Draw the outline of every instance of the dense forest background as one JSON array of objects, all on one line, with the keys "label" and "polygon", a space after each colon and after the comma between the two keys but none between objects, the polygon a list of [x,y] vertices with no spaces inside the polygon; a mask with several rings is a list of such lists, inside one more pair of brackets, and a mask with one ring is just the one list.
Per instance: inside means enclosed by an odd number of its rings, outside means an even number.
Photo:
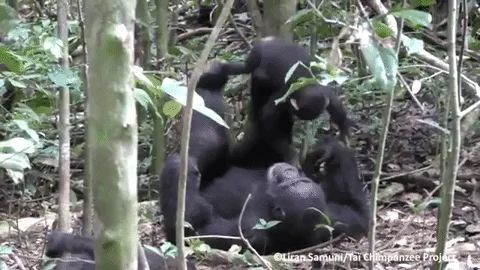
[{"label": "dense forest background", "polygon": [[[369,58],[361,48],[362,22],[369,22],[365,29],[373,33],[379,46],[389,46],[396,35],[386,15],[394,14],[404,36],[399,51],[397,78],[380,177],[378,196],[377,250],[392,254],[412,250],[435,251],[440,179],[445,169],[444,139],[449,136],[449,126],[452,116],[448,105],[447,18],[449,12],[447,1],[358,1],[299,1],[296,6],[284,1],[237,1],[209,56],[231,62],[242,60],[256,38],[270,34],[282,35],[310,48],[314,58],[315,74],[320,83],[334,85],[355,124],[349,144],[356,152],[363,179],[368,184],[374,175],[388,93],[380,87],[376,75],[382,70],[372,70]],[[57,213],[62,204],[58,202],[63,177],[70,179],[66,191],[73,219],[72,231],[87,233],[92,231],[91,226],[82,225],[83,212],[93,210],[84,206],[86,170],[86,130],[85,113],[88,95],[85,77],[86,53],[85,34],[85,15],[82,0],[68,1],[66,12],[66,43],[59,34],[59,2],[40,0],[0,0],[0,269],[39,269],[43,256],[45,232],[57,226]],[[157,247],[167,255],[175,248],[163,243],[162,218],[157,212],[158,188],[158,173],[166,156],[170,153],[179,151],[182,126],[182,102],[166,94],[161,82],[168,77],[186,84],[221,10],[221,5],[212,1],[173,1],[137,0],[136,7],[134,54],[135,96],[138,125],[138,174],[139,230],[143,244]],[[462,262],[472,257],[479,263],[480,221],[480,112],[478,104],[480,95],[480,5],[474,0],[460,2],[456,39],[462,112],[460,160],[456,177],[455,198],[447,250]],[[229,82],[224,94],[229,105],[226,120],[234,137],[241,136],[246,119],[248,76],[235,76]],[[199,242],[190,250],[207,269],[230,269],[233,264],[242,270],[252,262],[246,254],[235,260],[224,254],[214,253]],[[311,122],[297,121],[295,128],[295,144],[302,156],[329,127],[328,115]],[[392,269],[420,269],[427,266],[419,262],[384,262],[381,267]],[[331,250],[367,250],[367,239],[356,242],[347,242],[334,247],[323,247]],[[286,268],[304,269],[311,265],[291,263]],[[67,141],[69,157],[61,154]],[[64,139],[68,128],[70,141]]]}]

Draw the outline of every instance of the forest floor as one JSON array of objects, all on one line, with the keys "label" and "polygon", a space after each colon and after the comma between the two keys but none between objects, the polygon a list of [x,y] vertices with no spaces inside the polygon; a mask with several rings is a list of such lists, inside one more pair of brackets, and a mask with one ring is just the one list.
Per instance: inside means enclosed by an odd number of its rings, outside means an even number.
[{"label": "forest floor", "polygon": [[[384,169],[388,179],[381,182],[378,217],[376,247],[379,257],[376,269],[428,269],[434,258],[428,257],[434,252],[436,241],[435,236],[437,207],[438,203],[435,199],[437,195],[438,172],[428,167],[434,158],[432,147],[432,134],[426,125],[412,124],[418,112],[410,107],[395,111],[386,150],[387,156]],[[13,246],[13,252],[6,261],[14,269],[38,269],[43,256],[46,232],[51,231],[56,215],[47,205],[55,206],[55,198],[50,195],[36,199],[15,204],[1,205],[0,220],[12,220],[13,216],[19,217],[13,223],[0,222],[0,246]],[[472,193],[475,186],[473,179],[480,179],[480,172],[477,168],[480,164],[480,151],[474,151],[479,144],[480,137],[468,137],[470,143],[463,150],[464,165],[460,171],[455,197],[455,201],[449,240],[447,249],[449,256],[462,262],[480,263],[480,195],[478,191]],[[345,239],[323,248],[301,253],[330,266],[336,266],[340,269],[365,269],[367,265],[368,242],[365,237],[358,242]],[[164,239],[160,222],[151,216],[155,211],[155,201],[142,202],[140,225],[141,236],[144,244],[157,247],[161,246]],[[373,166],[372,159],[375,155],[375,140],[368,139],[372,136],[363,132],[361,127],[354,133],[352,143],[358,153],[358,159],[365,181],[370,181]],[[203,255],[197,257],[200,269],[245,269],[253,265],[241,264],[237,266],[223,257]],[[285,257],[282,262],[285,269],[310,269],[313,263],[305,259],[300,262],[285,262]],[[78,234],[80,228],[79,219],[81,215],[81,200],[72,209],[76,221],[74,229]],[[425,167],[428,169],[413,175],[405,174]],[[290,260],[298,259],[293,256]]]},{"label": "forest floor", "polygon": [[[425,115],[437,115],[431,107],[422,112],[416,104],[406,98],[396,103],[392,116],[392,121],[387,141],[387,146],[379,197],[377,222],[376,249],[380,257],[375,269],[429,269],[434,258],[428,256],[435,251],[439,175],[438,166],[430,166],[436,164],[439,151],[439,134],[431,126],[415,121],[419,119],[425,119]],[[6,198],[0,205],[0,246],[9,246],[13,248],[12,255],[4,256],[11,269],[41,269],[39,265],[43,260],[46,233],[51,231],[55,220],[56,200],[53,190],[55,186],[56,171],[45,167],[35,167],[26,177],[35,179],[34,183],[44,183],[34,187],[26,185],[20,188],[0,186],[0,197]],[[480,264],[480,190],[475,180],[480,181],[480,134],[465,136],[461,158],[463,166],[460,168],[455,195],[455,201],[447,250],[450,257],[463,263]],[[383,112],[382,106],[363,106],[357,104],[349,107],[358,125],[352,136],[351,145],[356,151],[364,181],[368,183],[371,178],[378,145],[378,120]],[[358,242],[345,239],[323,248],[303,254],[318,254],[342,257],[326,263],[326,258],[320,260],[328,266],[335,266],[339,269],[364,269],[368,266],[364,255],[368,255],[368,242],[365,237]],[[157,247],[161,246],[164,240],[161,225],[157,218],[151,218],[156,208],[153,201],[142,202],[146,210],[141,216],[139,227],[143,244]],[[196,257],[201,269],[245,269],[253,265],[241,264],[237,266],[218,257],[211,258],[206,254]],[[284,269],[312,269],[312,261],[287,262]],[[81,199],[74,203],[72,210],[76,222],[74,228],[75,233],[79,233],[79,221],[81,214]],[[73,174],[83,171],[83,161],[77,158],[74,162]],[[31,199],[25,200],[23,194],[31,190]],[[72,186],[75,191],[80,190],[75,181]],[[142,173],[140,178],[145,179],[150,177]],[[317,261],[315,267],[322,263]]]}]

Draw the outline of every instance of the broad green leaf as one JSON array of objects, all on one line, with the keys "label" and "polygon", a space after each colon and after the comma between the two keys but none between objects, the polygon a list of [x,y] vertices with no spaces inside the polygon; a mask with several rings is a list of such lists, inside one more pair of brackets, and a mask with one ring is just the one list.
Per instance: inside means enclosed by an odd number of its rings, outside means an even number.
[{"label": "broad green leaf", "polygon": [[23,82],[15,80],[16,79],[8,78],[9,83],[11,83],[14,87],[21,88],[25,88],[27,87],[26,84],[23,83]]},{"label": "broad green leaf", "polygon": [[374,20],[373,23],[374,29],[376,34],[381,38],[393,37],[394,35],[394,31],[388,27],[389,26],[379,20]]},{"label": "broad green leaf", "polygon": [[148,77],[147,77],[143,74],[143,70],[141,67],[137,66],[133,66],[132,71],[136,80],[141,82],[141,83],[150,88],[153,87],[153,84]]},{"label": "broad green leaf", "polygon": [[387,89],[394,91],[393,90],[397,82],[398,60],[396,53],[394,49],[389,47],[385,47],[379,46],[379,51],[385,68],[387,81]]},{"label": "broad green leaf", "polygon": [[75,73],[70,69],[58,69],[54,71],[49,73],[48,74],[49,79],[54,83],[56,87],[69,87],[67,86],[74,84],[77,79],[77,77]]},{"label": "broad green leaf", "polygon": [[409,55],[421,52],[424,48],[424,44],[423,40],[418,39],[414,38],[410,38],[404,35],[402,35],[401,40],[404,46],[405,46],[407,50],[407,54]]},{"label": "broad green leaf", "polygon": [[0,153],[0,167],[14,171],[22,171],[25,169],[29,169],[30,167],[30,163],[28,158],[25,154],[21,153]]},{"label": "broad green leaf", "polygon": [[0,152],[9,153],[24,153],[31,154],[35,152],[35,146],[33,142],[29,140],[20,137],[16,137],[5,141],[0,141]]},{"label": "broad green leaf", "polygon": [[147,92],[146,92],[142,89],[138,88],[134,88],[134,96],[136,101],[146,110],[148,110],[151,105],[152,108],[156,107],[155,106],[152,100],[148,94]]},{"label": "broad green leaf", "polygon": [[48,37],[44,40],[43,45],[43,49],[47,52],[48,52],[56,58],[58,58],[57,59],[62,57],[63,46],[63,42],[59,39],[55,37]]},{"label": "broad green leaf", "polygon": [[285,22],[288,23],[293,23],[291,24],[296,25],[309,21],[311,21],[315,15],[312,9],[302,9],[297,12]]},{"label": "broad green leaf", "polygon": [[397,11],[391,13],[392,15],[397,16],[401,18],[403,18],[415,26],[420,25],[418,26],[429,27],[432,21],[432,15],[427,12],[417,10],[413,9],[405,9]]},{"label": "broad green leaf", "polygon": [[[24,175],[23,170],[19,170],[5,169],[6,172],[8,176],[9,177],[13,180],[14,184],[18,184],[24,181]],[[1,168],[1,163],[0,166]]]},{"label": "broad green leaf", "polygon": [[28,122],[24,120],[17,119],[13,121],[20,129],[26,132],[29,136],[35,143],[39,143],[40,141],[40,139],[37,132],[29,127]]},{"label": "broad green leaf", "polygon": [[381,89],[385,89],[387,82],[386,72],[384,64],[381,57],[380,52],[376,43],[371,37],[370,33],[366,32],[361,36],[360,41],[360,50],[367,65],[374,78],[374,81],[379,85]]},{"label": "broad green leaf", "polygon": [[[186,106],[187,88],[179,82],[169,78],[165,78],[162,83],[162,90],[173,98],[178,102],[184,106]],[[229,128],[225,122],[222,117],[212,110],[210,108],[206,107],[202,97],[198,93],[194,92],[193,103],[193,109],[198,112],[203,114],[224,127]]]},{"label": "broad green leaf", "polygon": [[283,96],[275,100],[275,105],[279,105],[278,104],[286,101],[287,97],[291,95],[293,93],[307,86],[311,85],[318,84],[318,82],[316,78],[301,78],[296,82],[291,84],[289,88]]},{"label": "broad green leaf", "polygon": [[165,243],[161,245],[160,249],[162,253],[166,256],[171,257],[176,257],[178,252],[177,247],[171,243],[169,242],[165,242]]},{"label": "broad green leaf", "polygon": [[0,255],[11,255],[13,250],[12,249],[11,247],[3,245],[0,245]]},{"label": "broad green leaf", "polygon": [[3,64],[9,70],[18,74],[23,72],[24,66],[23,68],[23,63],[18,55],[17,55],[12,51],[6,47],[0,46],[0,64]]},{"label": "broad green leaf", "polygon": [[168,100],[170,101],[165,102],[162,108],[162,113],[171,118],[175,117],[181,111],[182,105],[177,102],[173,100]]},{"label": "broad green leaf", "polygon": [[[5,80],[0,78],[0,88],[2,88],[5,84]],[[0,96],[3,95],[2,91],[1,93],[0,91]]]}]

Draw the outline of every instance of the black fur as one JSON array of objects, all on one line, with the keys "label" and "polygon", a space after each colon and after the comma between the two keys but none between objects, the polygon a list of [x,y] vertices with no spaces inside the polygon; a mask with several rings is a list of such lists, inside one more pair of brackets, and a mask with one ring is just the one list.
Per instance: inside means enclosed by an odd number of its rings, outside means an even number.
[{"label": "black fur", "polygon": [[[65,233],[57,232],[52,232],[47,236],[46,256],[53,258],[61,258],[65,253],[70,253],[71,257],[64,261],[60,260],[56,262],[55,270],[95,270],[95,257],[94,250],[95,244],[92,238]],[[166,259],[159,254],[147,248],[144,248],[146,259],[149,265],[149,268],[153,270],[176,269],[174,261],[170,258]],[[188,261],[187,268],[191,270],[196,269],[195,265]]]},{"label": "black fur", "polygon": [[[198,235],[212,235],[239,236],[238,225],[240,214],[248,194],[252,196],[246,207],[241,223],[242,231],[254,248],[262,254],[268,254],[274,252],[285,252],[307,247],[327,240],[341,232],[356,237],[366,234],[368,212],[366,204],[366,197],[361,183],[355,173],[357,169],[353,153],[333,139],[332,146],[336,148],[325,161],[326,173],[320,184],[316,183],[297,168],[286,163],[276,163],[268,169],[251,169],[231,167],[224,176],[218,178],[209,186],[203,190],[187,187],[187,213],[185,217]],[[203,239],[214,248],[228,249],[232,244],[244,244],[237,239]],[[267,230],[252,229],[261,219],[268,221],[280,221],[280,223]],[[164,200],[172,200],[171,204],[162,202],[164,213],[173,212],[172,205],[176,205],[176,198],[163,193]],[[324,228],[316,228],[317,225],[326,223],[325,215],[331,218],[334,231],[333,235]],[[168,174],[164,174],[161,180],[175,187],[177,176],[167,180]],[[165,218],[167,224],[175,224],[175,217],[171,215]],[[174,228],[167,231],[167,238],[172,239],[175,232]],[[205,203],[211,211],[205,214]],[[197,222],[197,216],[207,217]]]},{"label": "black fur", "polygon": [[[195,160],[202,177],[201,186],[206,186],[213,179],[223,174],[226,170],[228,166],[228,160],[230,140],[228,129],[209,118],[198,112],[194,111],[192,117],[191,132],[189,150],[189,156]],[[196,92],[204,99],[205,105],[223,117],[225,110],[225,102],[223,96],[223,89],[229,77],[218,72],[216,63],[213,62],[210,69],[201,75],[197,85]]]},{"label": "black fur", "polygon": [[[251,73],[251,92],[253,116],[257,119],[266,105],[271,103],[276,99],[284,95],[291,85],[302,77],[310,78],[311,74],[304,66],[298,65],[289,80],[285,82],[286,75],[292,66],[299,62],[308,67],[310,63],[310,56],[307,50],[302,46],[284,41],[278,38],[268,37],[256,43],[246,58],[245,62],[239,63],[224,63],[222,69],[222,73],[230,75]],[[287,99],[287,104],[278,104],[276,119],[287,119],[289,114],[294,114],[302,120],[311,120],[317,118],[325,109],[329,112],[331,119],[337,126],[340,131],[340,136],[343,141],[347,139],[351,122],[347,117],[347,113],[343,105],[334,92],[332,87],[315,84],[306,86],[290,95]],[[274,139],[274,133],[262,128],[258,133],[265,134],[266,140]],[[291,130],[292,120],[288,119],[284,126],[287,130]],[[260,125],[267,123],[269,119],[263,121],[259,120]]]}]

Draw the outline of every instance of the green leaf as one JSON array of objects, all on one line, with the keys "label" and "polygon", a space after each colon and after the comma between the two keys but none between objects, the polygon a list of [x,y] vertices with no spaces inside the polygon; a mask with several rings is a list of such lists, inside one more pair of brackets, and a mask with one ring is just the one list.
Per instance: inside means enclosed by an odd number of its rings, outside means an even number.
[{"label": "green leaf", "polygon": [[31,154],[35,152],[35,146],[33,142],[29,140],[20,137],[16,137],[5,141],[0,141],[0,151],[6,153],[24,153]]},{"label": "green leaf", "polygon": [[17,13],[15,9],[8,5],[4,3],[6,1],[2,1],[2,3],[0,3],[0,25],[3,27],[0,27],[0,35],[4,35],[7,34],[9,30],[13,28],[18,20],[17,19]]},{"label": "green leaf", "polygon": [[27,169],[31,168],[29,159],[28,158],[25,154],[21,153],[0,153],[0,167],[11,170],[16,171],[24,171],[22,170]]},{"label": "green leaf", "polygon": [[62,57],[63,49],[63,42],[59,39],[55,37],[48,37],[44,40],[43,45],[43,49],[47,52],[49,53],[57,59]]},{"label": "green leaf", "polygon": [[49,79],[53,82],[56,87],[62,87],[64,88],[75,83],[78,78],[74,72],[70,69],[58,69],[53,72],[48,73],[48,75]]},{"label": "green leaf", "polygon": [[11,255],[13,250],[12,249],[11,247],[3,245],[0,245],[0,255]]},{"label": "green leaf", "polygon": [[289,88],[283,96],[275,100],[275,105],[279,105],[278,104],[286,101],[287,97],[291,95],[293,93],[309,85],[319,84],[316,78],[301,78],[296,82],[292,83]]},{"label": "green leaf", "polygon": [[12,121],[22,130],[26,132],[29,136],[35,143],[39,143],[40,141],[40,139],[38,133],[34,130],[29,127],[28,122],[24,120],[17,119]]},{"label": "green leaf", "polygon": [[173,100],[168,100],[170,101],[165,102],[162,108],[162,113],[171,118],[175,117],[181,111],[182,107],[179,103]]},{"label": "green leaf", "polygon": [[437,2],[434,0],[411,0],[410,2],[411,6],[415,8],[418,7],[429,7],[435,4]]},{"label": "green leaf", "polygon": [[142,89],[138,88],[134,88],[134,96],[136,101],[146,110],[148,110],[150,106],[153,108],[155,107],[153,102],[147,92]]},{"label": "green leaf", "polygon": [[6,66],[8,70],[9,70],[18,74],[23,72],[24,67],[23,63],[18,55],[17,55],[11,50],[5,47],[1,46],[0,47],[0,64],[2,64]]},{"label": "green leaf", "polygon": [[23,82],[15,80],[16,79],[8,78],[9,83],[11,83],[14,87],[21,88],[25,88],[27,87],[26,84],[23,83]]},{"label": "green leaf", "polygon": [[[162,90],[178,102],[184,106],[186,105],[187,87],[184,86],[179,82],[169,78],[165,78],[162,83]],[[193,103],[193,109],[198,112],[208,117],[219,124],[227,128],[229,128],[221,116],[219,116],[216,112],[205,106],[203,99],[198,93],[194,92]]]},{"label": "green leaf", "polygon": [[[0,88],[2,88],[5,84],[5,80],[0,78]],[[1,93],[0,91],[0,96],[3,95],[2,91]]]},{"label": "green leaf", "polygon": [[267,228],[271,228],[281,223],[281,221],[269,221],[266,225]]},{"label": "green leaf", "polygon": [[385,68],[387,80],[387,89],[393,91],[397,81],[396,78],[397,78],[398,64],[398,59],[396,53],[394,49],[389,47],[379,47],[380,56],[381,56]]},{"label": "green leaf", "polygon": [[0,258],[0,270],[9,270],[9,268],[7,264],[2,260]]},{"label": "green leaf", "polygon": [[379,20],[374,20],[373,23],[374,29],[376,34],[381,38],[393,37],[394,35],[394,31],[391,29],[384,23]]},{"label": "green leaf", "polygon": [[437,206],[441,204],[441,198],[439,197],[435,197],[427,201],[424,201],[419,204],[415,207],[414,206],[413,210],[415,213],[419,213],[423,211],[428,207],[434,205],[432,206]]},{"label": "green leaf", "polygon": [[288,71],[285,76],[285,83],[287,83],[290,79],[296,69],[297,69],[298,65],[303,64],[299,61],[293,65],[292,66]]},{"label": "green leaf", "polygon": [[143,69],[140,67],[135,65],[132,69],[133,74],[136,80],[140,82],[146,86],[150,88],[154,86],[150,79],[143,74]]},{"label": "green leaf", "polygon": [[383,63],[382,59],[380,55],[380,52],[376,43],[366,31],[360,40],[360,50],[365,61],[370,71],[373,76],[374,81],[381,87],[379,88],[385,89],[387,82],[385,67]]},{"label": "green leaf", "polygon": [[402,10],[397,11],[390,13],[393,15],[404,19],[415,26],[419,25],[417,26],[429,27],[432,21],[432,15],[427,12],[417,10],[413,9],[404,9]]},{"label": "green leaf", "polygon": [[312,20],[314,16],[314,13],[312,9],[301,9],[288,19],[286,23],[292,23],[293,25],[297,25]]},{"label": "green leaf", "polygon": [[421,52],[424,48],[424,44],[423,40],[418,39],[414,38],[410,38],[404,35],[402,35],[401,41],[406,48],[407,50],[407,54],[409,55]]}]

